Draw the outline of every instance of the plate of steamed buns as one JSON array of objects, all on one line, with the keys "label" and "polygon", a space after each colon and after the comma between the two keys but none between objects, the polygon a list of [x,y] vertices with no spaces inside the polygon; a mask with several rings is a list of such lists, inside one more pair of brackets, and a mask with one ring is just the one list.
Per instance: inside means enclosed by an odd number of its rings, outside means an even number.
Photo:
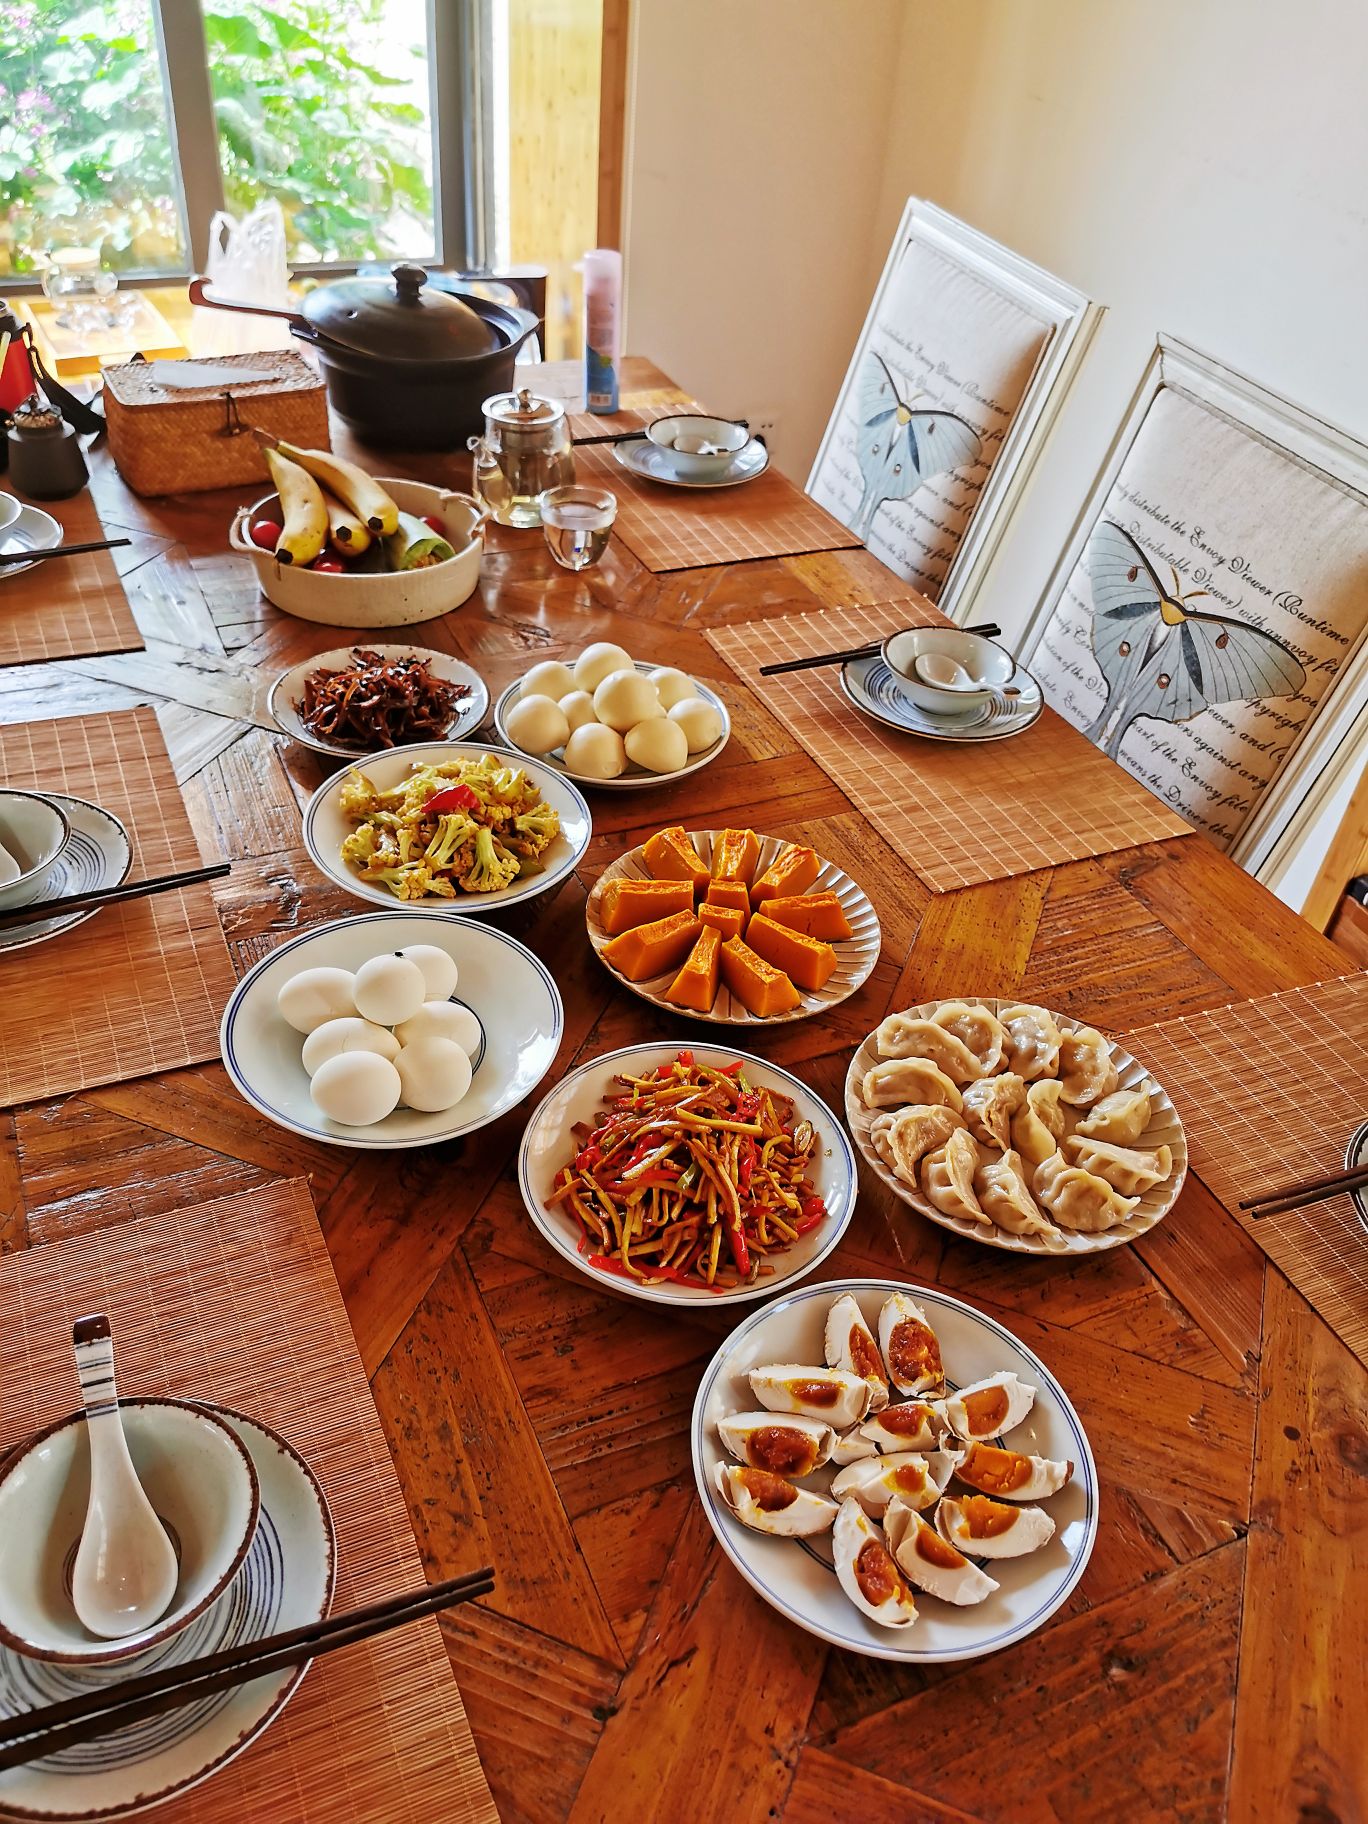
[{"label": "plate of steamed buns", "polygon": [[485,1126],[530,1094],[553,1062],[564,1019],[559,994],[545,966],[515,938],[447,912],[408,912],[353,917],[303,933],[263,958],[239,983],[223,1015],[220,1050],[234,1084],[247,1101],[280,1126],[315,1139],[363,1149],[406,1148],[450,1139]]},{"label": "plate of steamed buns", "polygon": [[500,740],[514,749],[542,760],[581,785],[609,789],[648,787],[698,770],[719,756],[730,735],[730,719],[719,694],[678,669],[636,660],[622,647],[610,642],[595,642],[570,661],[546,660],[534,665],[498,697],[493,718]]}]

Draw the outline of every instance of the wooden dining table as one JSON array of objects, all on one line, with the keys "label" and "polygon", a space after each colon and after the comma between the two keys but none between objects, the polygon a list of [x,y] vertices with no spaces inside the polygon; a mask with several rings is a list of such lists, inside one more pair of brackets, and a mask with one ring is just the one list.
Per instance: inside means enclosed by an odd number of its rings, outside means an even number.
[{"label": "wooden dining table", "polygon": [[[526,1105],[464,1140],[390,1156],[338,1149],[281,1131],[244,1104],[217,1061],[0,1113],[0,1249],[24,1249],[35,1212],[48,1239],[118,1224],[286,1178],[307,1178],[431,1580],[494,1563],[495,1594],[444,1619],[442,1633],[502,1818],[892,1824],[892,1820],[1354,1820],[1368,1812],[1368,1679],[1361,1630],[1368,1612],[1368,1373],[1194,1175],[1167,1219],[1131,1245],[1061,1263],[990,1250],[929,1225],[864,1175],[855,1222],[816,1277],[885,1276],[949,1290],[1007,1326],[1043,1358],[1078,1408],[1098,1461],[1101,1526],[1088,1570],[1064,1607],[1029,1639],[983,1659],[947,1665],[894,1665],[825,1646],[761,1601],[723,1557],[694,1491],[687,1422],[702,1368],[747,1308],[666,1310],[633,1302],[554,1255],[529,1222],[513,1171]],[[494,527],[475,596],[413,638],[474,665],[495,693],[534,662],[604,639],[701,677],[728,700],[733,735],[720,759],[682,784],[592,796],[593,836],[582,867],[556,890],[494,918],[548,962],[565,1003],[564,1036],[552,1074],[625,1043],[703,1032],[623,991],[594,957],[585,932],[585,895],[604,866],[663,823],[740,824],[812,844],[866,888],[882,922],[882,955],[864,987],[832,1012],[745,1038],[839,1109],[850,1053],[886,1012],[941,995],[1021,995],[1115,1031],[1349,973],[1347,956],[1197,835],[934,894],[708,645],[704,631],[726,623],[906,597],[908,587],[860,549],[651,573],[615,538],[599,566],[575,576],[555,566],[540,534]],[[238,974],[289,935],[359,908],[307,858],[300,809],[324,776],[321,761],[275,729],[266,694],[280,670],[354,636],[286,617],[259,597],[253,572],[224,542],[234,507],[258,490],[139,500],[97,450],[92,484],[103,525],[133,542],[116,555],[146,650],[0,671],[0,723],[154,704],[205,858],[233,863],[216,904]],[[371,454],[377,472],[468,483],[467,457]],[[626,362],[624,405],[662,405],[684,396],[648,361]]]}]

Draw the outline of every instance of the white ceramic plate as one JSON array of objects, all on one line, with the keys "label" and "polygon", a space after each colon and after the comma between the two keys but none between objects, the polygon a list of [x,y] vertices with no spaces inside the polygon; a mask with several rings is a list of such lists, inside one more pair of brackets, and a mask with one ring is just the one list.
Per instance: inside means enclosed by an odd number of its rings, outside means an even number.
[{"label": "white ceramic plate", "polygon": [[[720,755],[729,740],[731,729],[730,718],[725,702],[715,691],[695,679],[698,696],[718,710],[722,723],[722,731],[717,741],[705,750],[689,757],[684,767],[670,774],[654,773],[631,763],[624,774],[612,780],[570,771],[564,764],[562,748],[543,756],[529,756],[583,786],[594,789],[611,790],[667,787],[708,765]],[[498,697],[494,710],[494,725],[501,744],[518,753],[524,753],[510,737],[506,724],[507,713],[520,696],[521,684],[516,679]],[[651,663],[635,661],[635,669],[644,675],[660,667]]]},{"label": "white ceramic plate", "polygon": [[577,1122],[592,1125],[602,1104],[617,1091],[613,1081],[619,1073],[643,1074],[677,1058],[679,1046],[644,1044],[619,1049],[583,1064],[563,1078],[536,1108],[526,1127],[519,1155],[519,1185],[527,1208],[538,1230],[557,1252],[600,1287],[655,1304],[721,1306],[766,1297],[801,1278],[827,1256],[838,1243],[854,1212],[857,1188],[855,1159],[847,1136],[832,1111],[797,1078],[755,1056],[729,1048],[704,1045],[690,1046],[699,1062],[726,1066],[741,1057],[748,1081],[792,1099],[795,1121],[809,1120],[818,1134],[810,1181],[827,1206],[827,1219],[775,1260],[775,1273],[754,1285],[723,1292],[666,1282],[646,1286],[590,1266],[577,1249],[583,1231],[574,1217],[546,1204],[557,1174],[577,1149],[571,1130]]},{"label": "white ceramic plate", "polygon": [[961,714],[942,716],[929,714],[909,697],[890,666],[880,653],[863,659],[845,662],[840,671],[841,687],[852,705],[886,726],[930,740],[966,744],[1003,739],[1023,732],[1039,718],[1044,704],[1040,687],[1028,671],[1019,666],[1006,685],[982,706]]},{"label": "white ceramic plate", "polygon": [[762,475],[769,466],[769,453],[764,443],[755,438],[741,450],[721,475],[710,479],[685,478],[677,473],[667,453],[643,438],[613,445],[613,455],[619,465],[638,477],[670,486],[699,490],[723,488],[741,485]]},{"label": "white ceramic plate", "polygon": [[[45,794],[63,809],[70,823],[70,839],[52,866],[39,895],[30,903],[41,904],[44,900],[121,885],[131,870],[133,855],[128,833],[120,820],[94,803],[51,791]],[[99,907],[83,912],[75,912],[0,931],[0,954],[47,941],[99,914]]]},{"label": "white ceramic plate", "polygon": [[[307,1465],[284,1439],[260,1423],[221,1407],[214,1407],[247,1447],[257,1471],[261,1501],[258,1528],[244,1564],[224,1595],[179,1633],[135,1660],[110,1667],[76,1669],[27,1658],[0,1647],[0,1716],[8,1716],[134,1676],[318,1620],[330,1609],[336,1576],[333,1528],[324,1497]],[[70,1820],[111,1819],[154,1805],[200,1782],[246,1747],[276,1718],[308,1669],[307,1664],[258,1679],[22,1767],[0,1772],[0,1812],[17,1817]]]},{"label": "white ceramic plate", "polygon": [[[961,1301],[929,1288],[859,1278],[804,1287],[750,1315],[723,1343],[702,1376],[692,1415],[691,1449],[699,1496],[716,1537],[739,1572],[772,1607],[816,1637],[858,1654],[908,1663],[935,1663],[968,1659],[1009,1646],[1034,1632],[1065,1602],[1087,1566],[1098,1528],[1097,1470],[1081,1422],[1066,1394],[1042,1361],[1000,1325]],[[963,1386],[999,1370],[1013,1370],[1037,1392],[1027,1420],[1008,1435],[1011,1449],[1073,1462],[1075,1475],[1062,1491],[1037,1503],[1055,1520],[1056,1532],[1044,1548],[1019,1558],[981,1561],[1000,1588],[980,1604],[960,1608],[918,1591],[918,1620],[908,1629],[886,1630],[864,1616],[845,1596],[831,1567],[830,1536],[801,1540],[766,1537],[743,1526],[724,1506],[711,1477],[717,1462],[730,1461],[715,1433],[720,1418],[756,1407],[745,1371],[768,1362],[823,1364],[823,1329],[833,1299],[849,1291],[874,1332],[883,1300],[895,1290],[907,1290],[924,1310],[940,1341],[950,1386]],[[825,1492],[833,1473],[825,1468],[803,1482]]]},{"label": "white ceramic plate", "polygon": [[[383,886],[366,883],[341,857],[341,844],[355,826],[343,815],[338,802],[341,788],[351,769],[342,769],[319,788],[304,811],[303,834],[310,855],[323,872],[359,898],[388,909],[439,910],[462,916],[502,908],[534,897],[550,889],[572,872],[587,848],[592,826],[588,805],[575,786],[561,774],[539,762],[516,753],[508,758],[528,775],[543,800],[558,813],[561,831],[541,858],[541,871],[516,880],[505,890],[480,894],[463,894],[451,900],[434,896],[419,901],[400,901]],[[418,744],[358,758],[354,764],[381,789],[389,789],[408,776],[414,764],[440,764],[461,758],[477,760],[495,749],[481,743]]]},{"label": "white ceramic plate", "polygon": [[[652,879],[640,846],[622,855],[603,872],[591,893],[585,909],[590,942],[604,965],[625,988],[658,1006],[686,1018],[761,1029],[823,1013],[858,991],[878,961],[882,931],[871,901],[854,880],[834,864],[823,860],[821,871],[808,893],[835,892],[854,935],[834,944],[838,960],[836,970],[821,990],[811,993],[800,990],[801,1006],[788,1012],[765,1017],[754,1016],[721,984],[712,1009],[704,1015],[675,1005],[664,997],[678,970],[670,970],[639,983],[628,980],[603,954],[610,940],[600,921],[603,884],[616,878]],[[785,838],[763,836],[756,871],[757,878],[790,843]],[[709,865],[718,831],[691,831],[687,837]]]},{"label": "white ceramic plate", "polygon": [[[268,954],[240,981],[226,1005],[219,1034],[223,1060],[240,1094],[266,1117],[285,1129],[334,1144],[369,1151],[432,1145],[481,1128],[523,1100],[543,1078],[555,1057],[563,1025],[562,1003],[550,972],[524,945],[502,932],[446,912],[415,911],[360,915],[308,930]],[[474,1073],[468,1094],[450,1111],[426,1113],[401,1107],[371,1127],[351,1127],[329,1120],[313,1103],[301,1055],[303,1039],[279,1014],[275,999],[283,983],[307,967],[332,966],[354,971],[371,956],[422,942],[446,950],[457,963],[459,975],[454,1001],[471,1008],[483,1030],[483,1050],[472,1058]]]},{"label": "white ceramic plate", "polygon": [[[1151,1096],[1151,1121],[1135,1146],[1152,1149],[1167,1143],[1174,1159],[1169,1177],[1145,1193],[1127,1219],[1102,1233],[1086,1234],[1061,1229],[1056,1236],[1016,1235],[975,1220],[946,1215],[892,1173],[876,1153],[869,1139],[870,1124],[879,1111],[867,1108],[858,1092],[865,1073],[880,1061],[872,1032],[852,1057],[845,1085],[846,1119],[865,1163],[897,1197],[928,1219],[958,1235],[991,1247],[1028,1254],[1062,1258],[1100,1252],[1132,1241],[1155,1226],[1175,1204],[1186,1175],[1188,1156],[1184,1128],[1166,1091],[1138,1061],[1113,1040],[1108,1040],[1122,1090],[1145,1084]],[[959,997],[998,1014],[1003,1008],[1029,1001],[1029,997]],[[1051,1011],[1061,1031],[1080,1031],[1090,1023]],[[946,1002],[937,1000],[904,1010],[916,1017],[929,1017]],[[1069,1133],[1088,1111],[1065,1108]]]},{"label": "white ceramic plate", "polygon": [[[23,504],[17,517],[9,522],[0,533],[0,554],[10,555],[26,550],[40,551],[54,548],[63,541],[62,527],[55,518],[35,506]],[[34,568],[33,562],[0,565],[0,586],[6,578],[22,574]]]},{"label": "white ceramic plate", "polygon": [[[268,704],[271,715],[285,734],[317,752],[353,760],[362,758],[357,749],[318,737],[304,725],[294,705],[303,698],[306,678],[317,669],[343,670],[352,663],[352,646],[322,652],[281,673],[270,689]],[[411,657],[426,659],[433,677],[468,688],[470,694],[459,703],[442,739],[457,741],[478,727],[488,709],[489,697],[485,682],[470,666],[448,655],[418,646],[395,644],[377,644],[358,639],[356,644],[388,661]]]}]

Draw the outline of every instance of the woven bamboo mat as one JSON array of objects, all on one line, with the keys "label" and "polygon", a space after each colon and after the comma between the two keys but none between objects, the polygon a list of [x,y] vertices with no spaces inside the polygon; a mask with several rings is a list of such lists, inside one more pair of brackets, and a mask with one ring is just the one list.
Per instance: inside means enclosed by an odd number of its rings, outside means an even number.
[{"label": "woven bamboo mat", "polygon": [[[0,577],[0,666],[47,661],[61,658],[141,650],[144,645],[109,551],[46,561],[16,575]],[[61,523],[64,542],[87,542],[106,536],[88,489],[71,499],[54,503],[35,503]],[[0,546],[6,534],[0,530]]]},{"label": "woven bamboo mat", "polygon": [[[639,480],[619,465],[606,448],[578,445],[575,454],[577,480],[611,489],[619,502],[614,531],[648,569],[658,572],[858,546],[860,540],[773,467],[743,486],[713,490],[682,490]],[[652,409],[644,414],[646,421],[660,414]]]},{"label": "woven bamboo mat", "polygon": [[[41,944],[0,953],[0,1107],[103,1084],[218,1057],[218,1020],[235,978],[209,886],[200,886],[111,908]],[[132,880],[199,866],[200,854],[152,708],[0,727],[0,784],[65,793],[97,803],[122,821],[134,844]]]},{"label": "woven bamboo mat", "polygon": [[1145,1027],[1121,1036],[1124,1044],[1150,1066],[1180,1108],[1196,1173],[1360,1360],[1368,1366],[1368,1238],[1348,1195],[1279,1216],[1252,1220],[1238,1203],[1288,1184],[1342,1170],[1347,1140],[1368,1114],[1368,974],[1360,974]]},{"label": "woven bamboo mat", "polygon": [[1164,808],[1148,791],[1048,709],[1026,733],[978,745],[935,742],[891,731],[855,710],[842,691],[836,667],[760,679],[758,667],[784,659],[857,646],[908,626],[943,624],[944,617],[928,603],[916,599],[787,616],[707,631],[711,644],[933,890],[947,891],[1191,832],[1190,826]]},{"label": "woven bamboo mat", "polygon": [[[307,1461],[324,1489],[336,1530],[339,1568],[334,1610],[350,1609],[423,1584],[424,1575],[403,1498],[306,1186],[292,1180],[0,1258],[0,1305],[5,1331],[6,1372],[0,1384],[0,1446],[7,1447],[78,1404],[70,1339],[73,1318],[92,1309],[109,1312],[118,1344],[120,1385],[124,1393],[212,1398],[282,1432]],[[378,1824],[497,1819],[435,1620],[427,1620],[318,1661],[264,1736],[203,1784],[157,1808],[164,1824]]]}]

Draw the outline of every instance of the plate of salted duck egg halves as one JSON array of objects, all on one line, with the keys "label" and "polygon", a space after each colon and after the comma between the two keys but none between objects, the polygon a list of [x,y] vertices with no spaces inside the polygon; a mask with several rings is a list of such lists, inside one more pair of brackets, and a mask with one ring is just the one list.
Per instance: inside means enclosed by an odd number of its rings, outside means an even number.
[{"label": "plate of salted duck egg halves", "polygon": [[833,1645],[871,1657],[919,1664],[970,1659],[1012,1645],[1036,1631],[1068,1599],[1088,1564],[1098,1529],[1098,1482],[1092,1453],[1078,1413],[1046,1364],[994,1320],[936,1289],[858,1278],[814,1285],[776,1299],[743,1322],[723,1343],[702,1377],[692,1416],[691,1443],[698,1497],[725,1553],[758,1594],[792,1622]]}]

